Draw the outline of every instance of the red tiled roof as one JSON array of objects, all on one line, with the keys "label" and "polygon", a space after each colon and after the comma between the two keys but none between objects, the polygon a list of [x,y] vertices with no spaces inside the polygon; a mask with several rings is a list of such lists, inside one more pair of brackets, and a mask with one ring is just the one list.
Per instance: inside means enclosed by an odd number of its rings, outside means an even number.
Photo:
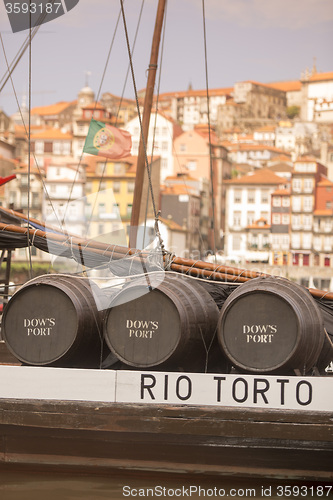
[{"label": "red tiled roof", "polygon": [[333,209],[318,209],[313,212],[314,215],[319,216],[333,216]]},{"label": "red tiled roof", "polygon": [[66,133],[61,132],[61,130],[56,128],[48,128],[31,134],[31,140],[46,139],[70,140],[72,140],[73,136],[73,134],[68,132]]},{"label": "red tiled roof", "polygon": [[[204,90],[195,90],[191,89],[193,90],[181,91],[169,92],[161,94],[160,93],[159,99],[164,99],[172,97],[174,97],[178,98],[190,96],[194,97],[196,96],[201,97],[205,97],[208,91]],[[223,95],[227,95],[233,92],[233,87],[228,87],[226,88],[221,88],[209,89],[209,96],[211,97]]]},{"label": "red tiled roof", "polygon": [[283,150],[274,146],[265,145],[261,144],[257,144],[239,143],[232,143],[231,146],[227,146],[230,151],[235,151],[242,150],[240,151],[252,150],[267,150],[276,152],[280,152],[286,154],[288,154]]},{"label": "red tiled roof", "polygon": [[285,91],[286,92],[296,91],[300,91],[301,87],[301,82],[297,80],[293,80],[295,81],[285,81],[269,83],[268,86],[269,86],[276,89]]},{"label": "red tiled roof", "polygon": [[312,82],[329,80],[333,80],[333,72],[327,72],[323,73],[316,73],[310,76],[309,81]]},{"label": "red tiled roof", "polygon": [[245,185],[252,184],[264,184],[275,185],[273,184],[279,185],[283,184],[285,180],[281,177],[276,175],[268,169],[259,169],[258,171],[252,174],[246,175],[239,178],[227,180],[223,181],[227,184],[241,184]]},{"label": "red tiled roof", "polygon": [[272,195],[289,196],[291,195],[291,191],[287,189],[279,189],[275,190],[272,194]]},{"label": "red tiled roof", "polygon": [[186,229],[182,228],[179,224],[172,220],[173,219],[160,218],[159,220],[168,227],[169,227],[169,229],[177,231],[186,231]]},{"label": "red tiled roof", "polygon": [[321,177],[322,181],[321,179],[317,184],[317,188],[318,186],[325,187],[323,186],[331,187],[333,186],[333,182],[326,178],[322,176]]},{"label": "red tiled roof", "polygon": [[76,103],[76,101],[69,102],[63,101],[50,105],[45,106],[35,107],[31,110],[31,114],[34,115],[41,115],[39,116],[48,115],[56,115],[60,113],[65,110],[65,109],[71,105]]}]

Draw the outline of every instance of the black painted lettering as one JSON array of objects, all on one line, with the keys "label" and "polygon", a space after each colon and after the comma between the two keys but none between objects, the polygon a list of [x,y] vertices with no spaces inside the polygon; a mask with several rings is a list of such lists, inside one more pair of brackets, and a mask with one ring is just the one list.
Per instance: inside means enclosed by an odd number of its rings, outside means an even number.
[{"label": "black painted lettering", "polygon": [[168,375],[165,375],[164,380],[164,400],[167,400],[168,398]]},{"label": "black painted lettering", "polygon": [[[152,400],[156,399],[151,389],[156,385],[156,380],[155,376],[147,374],[142,374],[141,377],[141,399],[144,399],[144,391],[147,390]],[[146,383],[146,379],[150,379],[150,384]]]},{"label": "black painted lettering", "polygon": [[[296,399],[299,405],[305,406],[309,405],[312,401],[312,385],[307,381],[299,381],[296,387]],[[302,385],[304,385],[308,387],[308,398],[306,401],[302,401],[300,398],[300,389]]]},{"label": "black painted lettering", "polygon": [[285,384],[289,383],[289,380],[287,379],[277,379],[277,383],[280,383],[281,385],[281,405],[284,405],[285,403]]},{"label": "black painted lettering", "polygon": [[[234,380],[232,387],[232,396],[235,401],[239,403],[242,403],[246,401],[248,397],[248,384],[246,380],[242,378],[238,378]],[[236,394],[236,387],[239,382],[242,382],[244,386],[244,394],[243,398],[238,398]]]},{"label": "black painted lettering", "polygon": [[[258,394],[261,394],[262,398],[266,405],[267,403],[268,405],[268,400],[265,394],[263,393],[267,392],[270,386],[268,380],[264,379],[254,379],[253,394],[253,399],[254,403],[258,403],[258,397],[257,399]],[[264,383],[265,387],[261,388],[257,387],[259,383]]]},{"label": "black painted lettering", "polygon": [[[187,376],[179,376],[176,383],[176,394],[178,398],[178,399],[183,400],[181,401],[187,400],[191,397],[192,393],[192,383],[191,379]],[[188,384],[187,385],[187,394],[182,396],[180,393],[180,384],[182,380],[186,380]]]},{"label": "black painted lettering", "polygon": [[226,380],[226,377],[214,377],[214,380],[217,380],[217,402],[221,402],[221,384],[222,380]]}]

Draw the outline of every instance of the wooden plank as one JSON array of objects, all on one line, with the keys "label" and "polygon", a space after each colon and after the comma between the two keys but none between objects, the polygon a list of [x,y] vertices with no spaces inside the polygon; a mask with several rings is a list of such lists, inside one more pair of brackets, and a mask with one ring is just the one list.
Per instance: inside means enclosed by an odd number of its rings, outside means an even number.
[{"label": "wooden plank", "polygon": [[92,431],[28,428],[9,426],[1,429],[3,436],[0,453],[1,463],[36,463],[70,465],[98,467],[123,468],[122,467],[153,470],[173,470],[205,473],[213,471],[218,474],[225,474],[231,471],[245,472],[266,478],[268,471],[273,477],[288,469],[288,478],[306,477],[314,479],[325,478],[333,478],[331,468],[332,449],[309,447],[308,443],[286,442],[277,444],[276,440],[238,440],[223,438],[214,443],[198,437],[194,441],[193,436],[178,436],[167,434],[157,434],[152,441],[150,433],[116,433],[101,431]]}]

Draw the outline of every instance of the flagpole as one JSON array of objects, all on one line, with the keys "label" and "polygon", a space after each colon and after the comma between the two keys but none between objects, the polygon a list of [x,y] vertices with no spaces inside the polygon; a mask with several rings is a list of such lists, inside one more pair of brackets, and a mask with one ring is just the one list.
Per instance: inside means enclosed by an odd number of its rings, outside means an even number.
[{"label": "flagpole", "polygon": [[159,0],[156,17],[155,26],[153,37],[147,82],[142,119],[142,130],[139,147],[135,185],[133,199],[130,230],[129,239],[129,244],[130,248],[135,248],[137,243],[137,231],[140,221],[140,212],[145,171],[146,167],[146,157],[144,144],[147,145],[150,118],[153,100],[154,91],[157,68],[159,48],[165,8],[166,0]]}]

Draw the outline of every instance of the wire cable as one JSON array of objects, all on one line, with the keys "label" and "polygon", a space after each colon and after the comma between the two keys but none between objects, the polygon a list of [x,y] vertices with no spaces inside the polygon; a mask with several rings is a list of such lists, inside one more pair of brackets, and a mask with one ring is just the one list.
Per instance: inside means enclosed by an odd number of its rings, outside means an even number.
[{"label": "wire cable", "polygon": [[211,182],[212,209],[212,219],[213,241],[213,248],[216,262],[216,252],[217,250],[216,245],[215,210],[214,180],[214,172],[212,158],[211,130],[210,118],[209,95],[208,73],[207,50],[206,25],[205,14],[205,0],[202,0],[203,18],[204,45],[205,59],[205,66],[206,84],[207,106],[208,131],[209,139],[210,164]]}]

